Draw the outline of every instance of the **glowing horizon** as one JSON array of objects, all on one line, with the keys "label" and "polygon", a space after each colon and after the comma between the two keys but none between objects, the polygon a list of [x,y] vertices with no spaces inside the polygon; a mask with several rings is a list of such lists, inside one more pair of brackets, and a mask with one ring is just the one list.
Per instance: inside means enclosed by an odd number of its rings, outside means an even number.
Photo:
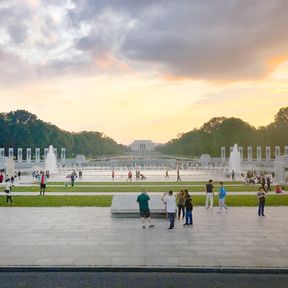
[{"label": "glowing horizon", "polygon": [[[92,0],[74,1],[70,0],[50,1],[43,0],[7,1],[0,2],[0,61],[0,86],[1,112],[24,109],[36,115],[40,119],[72,132],[86,131],[98,131],[125,145],[137,139],[149,139],[157,143],[164,143],[184,133],[199,127],[216,116],[237,117],[256,127],[269,124],[279,109],[288,105],[288,45],[286,20],[288,16],[288,1],[255,0],[254,4],[237,1],[230,7],[225,0],[216,3],[186,1],[180,6],[168,0],[164,10],[161,3],[146,1],[135,5],[129,0],[122,1],[121,5],[116,1],[95,4]],[[173,15],[173,24],[169,19]]]}]

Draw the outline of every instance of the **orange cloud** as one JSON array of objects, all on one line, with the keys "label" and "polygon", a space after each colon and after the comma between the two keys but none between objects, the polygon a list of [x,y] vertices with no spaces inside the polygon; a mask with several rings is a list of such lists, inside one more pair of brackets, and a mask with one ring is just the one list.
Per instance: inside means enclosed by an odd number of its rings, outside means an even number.
[{"label": "orange cloud", "polygon": [[267,61],[267,65],[268,69],[272,72],[273,71],[279,66],[288,60],[288,55],[282,55],[280,56],[274,57],[270,59]]}]

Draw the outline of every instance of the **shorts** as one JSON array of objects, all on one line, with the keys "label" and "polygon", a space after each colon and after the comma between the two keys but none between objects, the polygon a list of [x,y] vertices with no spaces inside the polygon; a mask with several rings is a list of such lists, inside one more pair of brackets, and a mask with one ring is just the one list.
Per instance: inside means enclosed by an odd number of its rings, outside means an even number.
[{"label": "shorts", "polygon": [[44,183],[43,185],[41,182],[40,187],[42,189],[46,189],[46,184]]},{"label": "shorts", "polygon": [[145,210],[140,210],[140,217],[149,218],[151,216],[150,211],[149,209]]}]

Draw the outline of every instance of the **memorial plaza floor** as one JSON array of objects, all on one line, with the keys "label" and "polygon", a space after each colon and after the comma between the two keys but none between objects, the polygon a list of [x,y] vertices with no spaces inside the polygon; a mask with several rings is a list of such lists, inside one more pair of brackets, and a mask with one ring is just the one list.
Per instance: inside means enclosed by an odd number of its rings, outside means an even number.
[{"label": "memorial plaza floor", "polygon": [[256,207],[248,208],[229,208],[228,213],[217,213],[217,206],[211,211],[201,207],[195,207],[193,214],[194,223],[193,227],[183,227],[183,221],[176,221],[175,230],[168,230],[168,221],[164,219],[152,219],[156,227],[143,229],[139,220],[134,218],[111,218],[110,208],[81,208],[73,207],[51,208],[8,208],[0,208],[0,266],[80,266],[179,267],[257,267],[288,268],[288,227],[287,223],[288,207],[267,207],[265,213],[267,217],[258,217]]}]

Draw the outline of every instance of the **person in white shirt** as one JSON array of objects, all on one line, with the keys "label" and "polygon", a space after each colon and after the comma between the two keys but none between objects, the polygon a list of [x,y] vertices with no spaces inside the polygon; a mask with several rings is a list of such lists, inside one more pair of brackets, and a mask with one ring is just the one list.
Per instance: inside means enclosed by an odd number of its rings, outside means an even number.
[{"label": "person in white shirt", "polygon": [[170,222],[170,225],[168,229],[173,229],[174,227],[174,222],[176,210],[176,200],[174,195],[173,197],[173,191],[169,191],[168,195],[164,197],[164,203],[166,204],[167,210],[168,218]]},{"label": "person in white shirt", "polygon": [[7,179],[5,185],[5,192],[7,197],[6,202],[7,204],[10,200],[11,205],[13,203],[11,191],[11,188],[13,185],[10,180],[11,179]]}]

